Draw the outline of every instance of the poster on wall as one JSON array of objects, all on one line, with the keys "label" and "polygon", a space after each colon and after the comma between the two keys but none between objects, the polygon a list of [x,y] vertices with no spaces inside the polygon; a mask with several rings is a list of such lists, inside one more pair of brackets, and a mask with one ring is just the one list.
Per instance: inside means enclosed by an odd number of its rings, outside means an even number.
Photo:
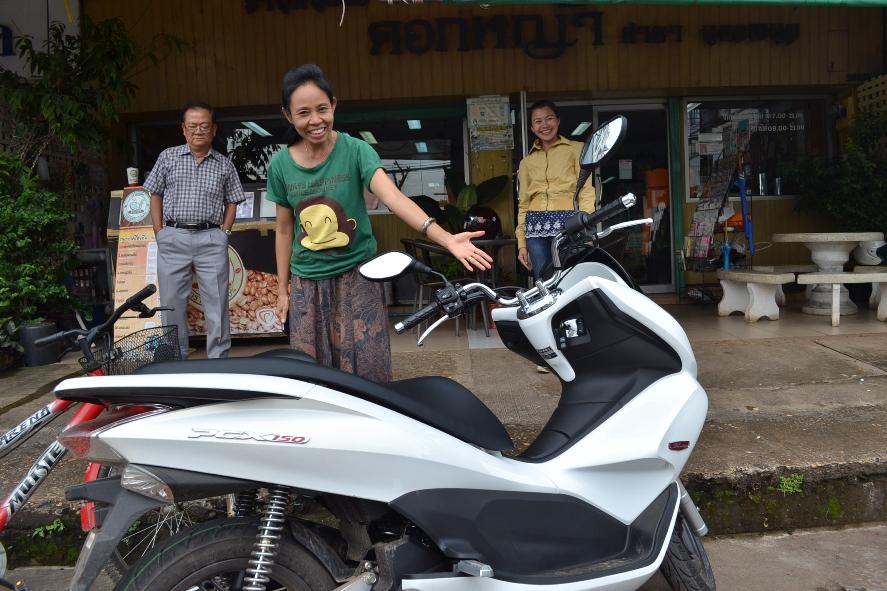
[{"label": "poster on wall", "polygon": [[245,199],[241,202],[237,204],[236,209],[235,219],[250,219],[254,217],[254,192],[244,192]]},{"label": "poster on wall", "polygon": [[471,151],[499,150],[511,150],[514,146],[510,104],[508,96],[485,96],[466,99],[468,126]]}]

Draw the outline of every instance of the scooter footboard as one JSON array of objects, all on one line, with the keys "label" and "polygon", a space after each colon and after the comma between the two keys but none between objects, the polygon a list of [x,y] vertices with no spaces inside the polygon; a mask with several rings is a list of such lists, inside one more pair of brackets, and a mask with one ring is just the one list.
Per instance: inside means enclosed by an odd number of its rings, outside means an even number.
[{"label": "scooter footboard", "polygon": [[[474,560],[491,567],[495,581],[526,585],[571,588],[571,584],[624,575],[633,581],[650,576],[661,563],[678,511],[680,495],[677,483],[672,483],[631,523],[627,525],[585,503],[570,496],[455,489],[419,491],[397,499],[392,506],[411,520],[436,542],[445,555],[453,559]],[[404,588],[426,589],[414,578],[422,578],[418,575],[404,584]],[[583,584],[580,589],[597,588]]]}]

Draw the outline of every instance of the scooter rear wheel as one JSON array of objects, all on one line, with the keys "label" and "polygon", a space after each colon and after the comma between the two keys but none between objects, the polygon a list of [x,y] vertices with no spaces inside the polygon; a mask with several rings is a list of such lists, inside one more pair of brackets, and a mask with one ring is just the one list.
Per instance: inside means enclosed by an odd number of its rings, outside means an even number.
[{"label": "scooter rear wheel", "polygon": [[716,585],[712,568],[706,551],[701,540],[686,523],[683,515],[679,513],[666,555],[660,569],[663,575],[674,591],[715,591]]},{"label": "scooter rear wheel", "polygon": [[[245,518],[222,518],[206,522],[183,531],[157,546],[130,569],[116,586],[114,591],[185,591],[198,589],[202,591],[226,591],[231,588],[239,588],[250,558],[258,530],[258,522]],[[284,533],[274,562],[272,580],[265,587],[270,591],[330,591],[337,585],[324,567],[288,534]]]},{"label": "scooter rear wheel", "polygon": [[[184,504],[177,503],[151,511],[135,522],[115,549],[108,564],[106,564],[105,571],[116,584],[132,566],[132,565],[158,545],[180,531],[192,526],[201,521],[206,521],[210,511],[196,503]],[[102,466],[98,478],[106,478],[114,475],[114,469],[109,466]]]}]

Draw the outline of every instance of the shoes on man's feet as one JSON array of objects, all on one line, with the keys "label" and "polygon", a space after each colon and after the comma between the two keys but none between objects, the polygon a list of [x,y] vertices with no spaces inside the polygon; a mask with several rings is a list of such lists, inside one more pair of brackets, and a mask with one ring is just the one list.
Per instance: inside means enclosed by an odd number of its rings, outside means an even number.
[{"label": "shoes on man's feet", "polygon": [[537,372],[541,374],[546,374],[550,373],[550,370],[546,367],[541,365],[537,365],[536,368]]}]

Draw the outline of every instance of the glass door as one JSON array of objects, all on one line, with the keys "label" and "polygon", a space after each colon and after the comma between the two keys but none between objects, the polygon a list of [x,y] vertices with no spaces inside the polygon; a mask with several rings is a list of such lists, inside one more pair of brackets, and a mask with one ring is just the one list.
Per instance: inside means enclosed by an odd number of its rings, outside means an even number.
[{"label": "glass door", "polygon": [[652,217],[655,224],[614,234],[603,243],[604,247],[618,259],[639,285],[648,293],[673,291],[674,283],[671,217],[671,198],[669,190],[669,170],[667,116],[664,103],[583,103],[557,102],[561,117],[560,134],[581,142],[601,124],[618,115],[624,115],[628,120],[627,133],[622,142],[594,176],[600,204],[606,204],[629,192],[636,194],[637,203],[632,210],[614,221]]},{"label": "glass door", "polygon": [[602,191],[601,203],[605,204],[629,192],[636,194],[637,202],[626,217],[630,219],[649,217],[653,219],[653,225],[637,227],[623,233],[625,237],[624,243],[613,248],[618,252],[621,245],[621,263],[645,292],[660,292],[673,291],[673,256],[671,218],[671,198],[669,188],[669,165],[667,117],[664,105],[595,106],[595,128],[618,114],[628,118],[627,135],[600,169],[598,178]]}]

